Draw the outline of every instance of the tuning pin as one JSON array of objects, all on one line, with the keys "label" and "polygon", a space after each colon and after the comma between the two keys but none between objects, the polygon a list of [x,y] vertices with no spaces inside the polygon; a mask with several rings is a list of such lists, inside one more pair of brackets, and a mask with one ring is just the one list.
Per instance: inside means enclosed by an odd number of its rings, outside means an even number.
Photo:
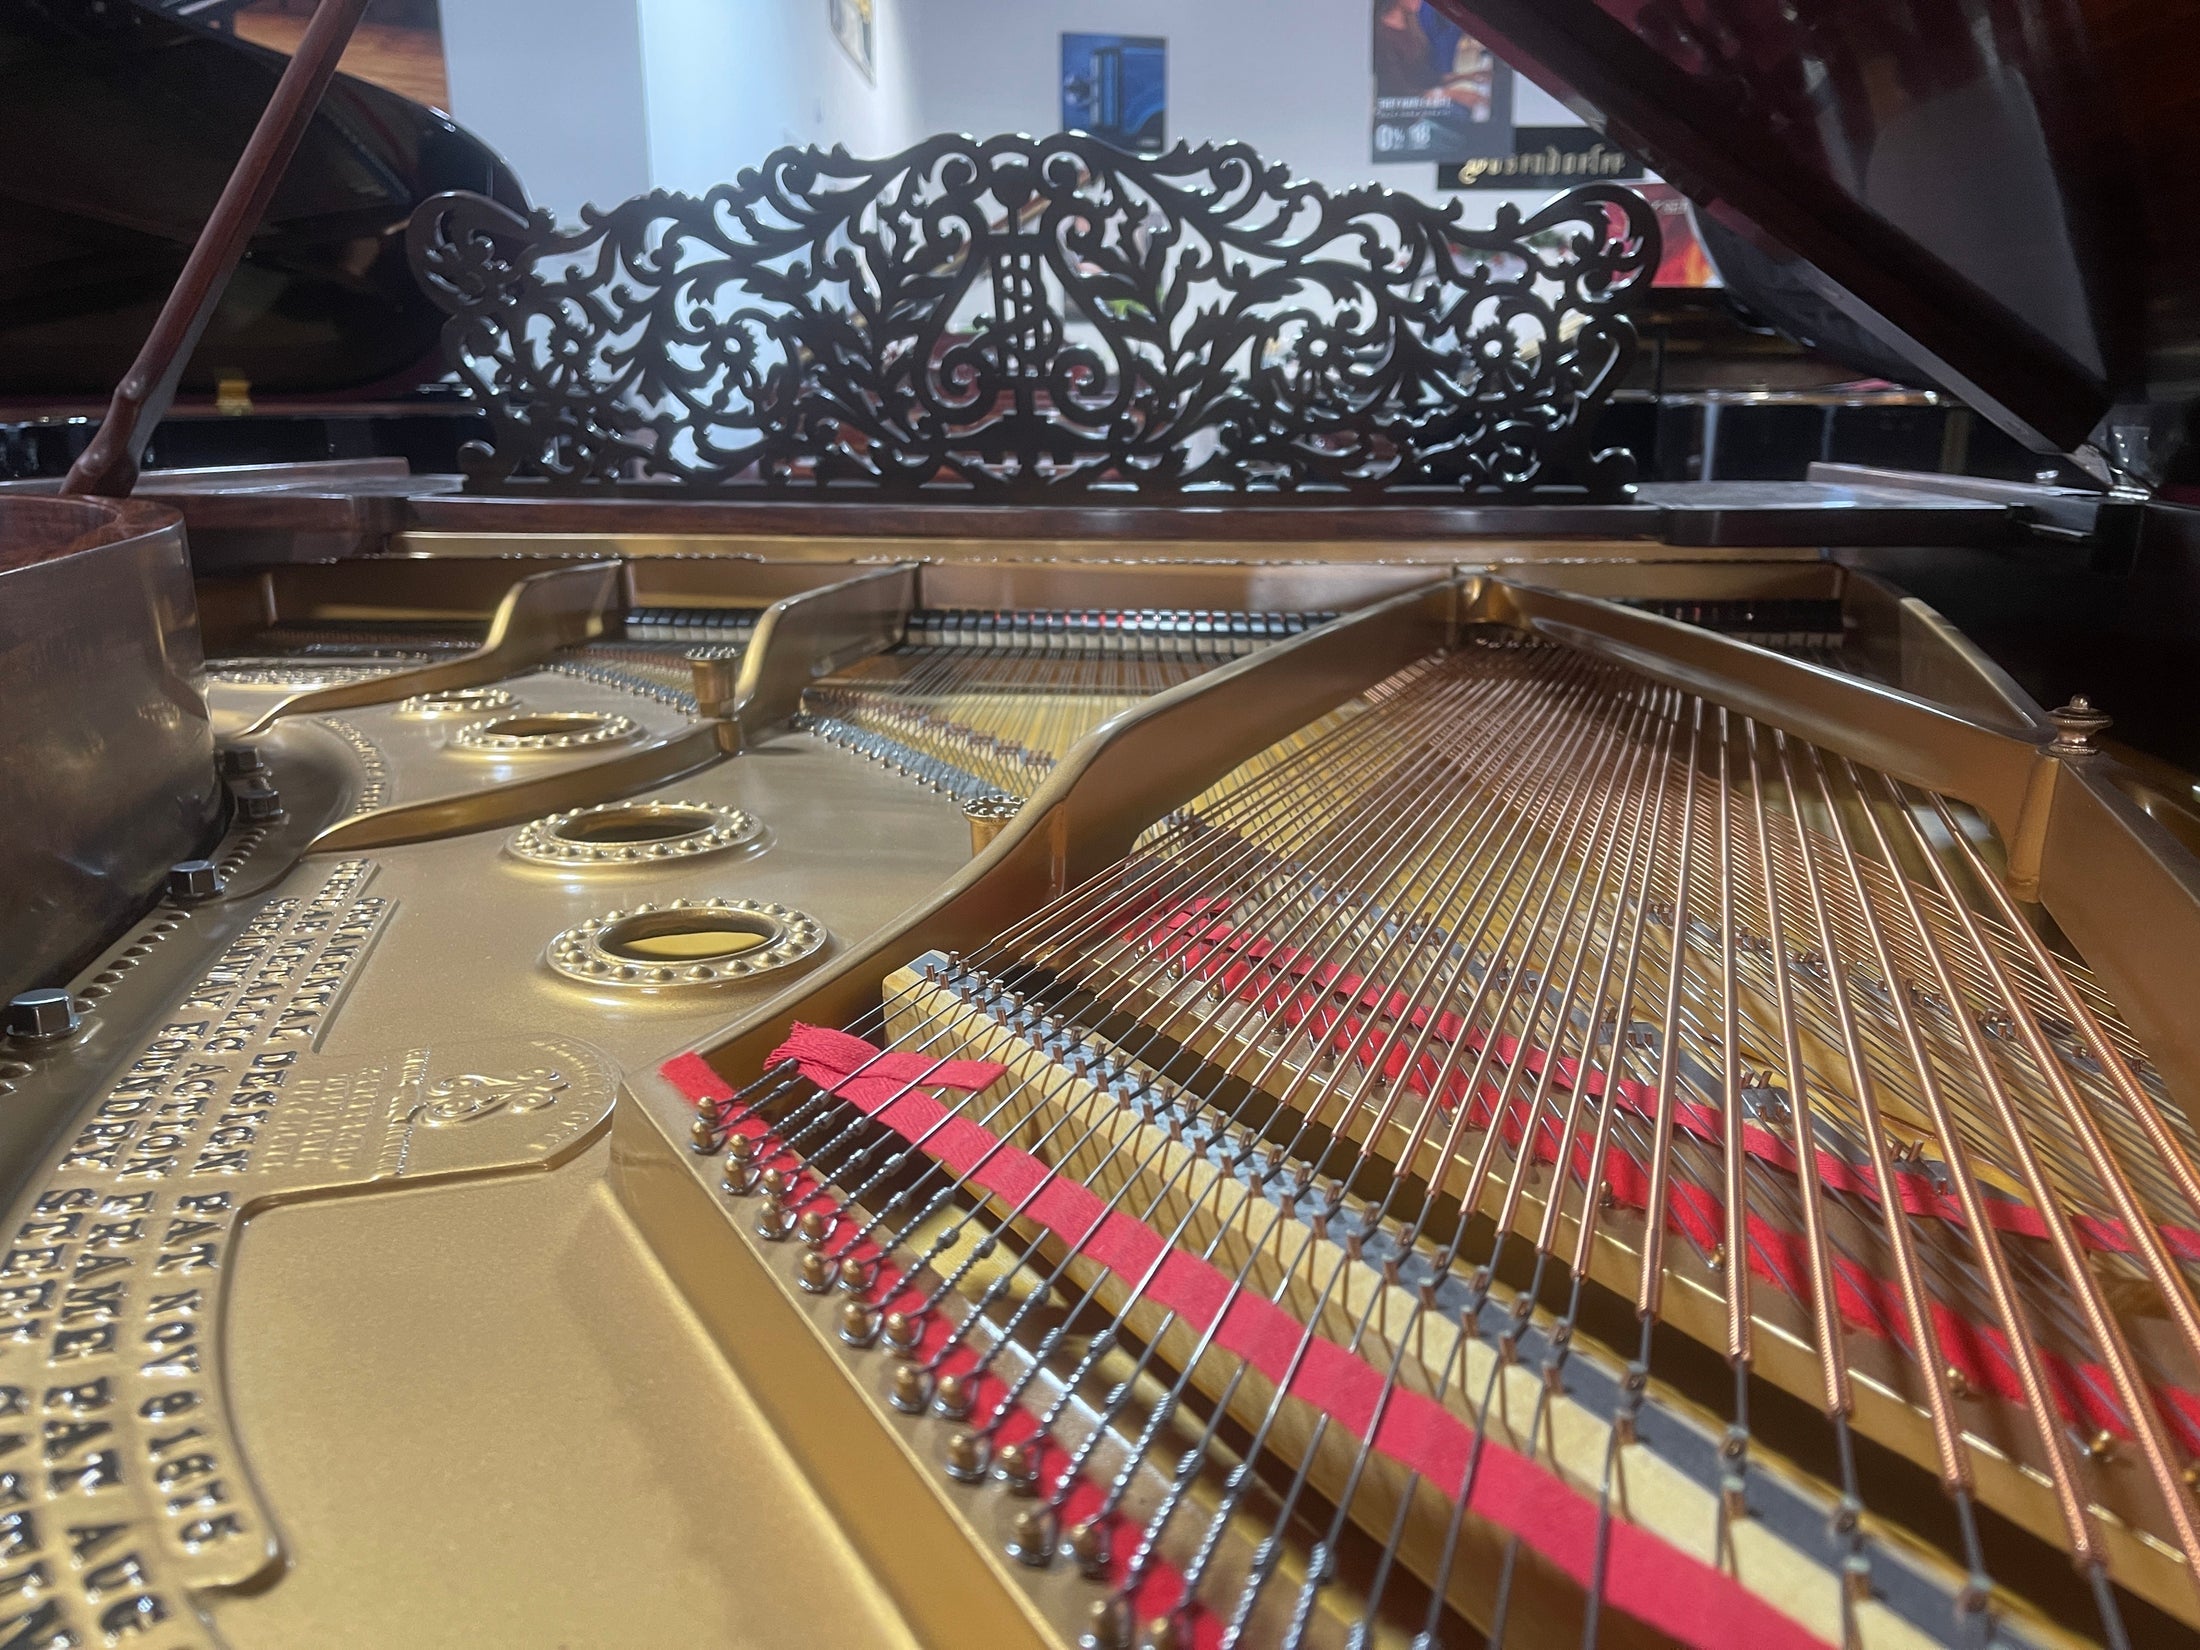
[{"label": "tuning pin", "polygon": [[797,1223],[797,1232],[802,1241],[813,1248],[823,1243],[832,1233],[835,1223],[830,1215],[821,1210],[813,1208],[804,1212]]},{"label": "tuning pin", "polygon": [[886,1315],[883,1326],[883,1335],[886,1345],[897,1354],[908,1355],[917,1349],[923,1338],[923,1319],[919,1316],[894,1310]]},{"label": "tuning pin", "polygon": [[875,1306],[860,1298],[845,1303],[841,1310],[841,1338],[852,1345],[867,1346],[876,1338],[879,1330],[879,1315]]},{"label": "tuning pin", "polygon": [[890,1400],[896,1409],[906,1414],[916,1415],[924,1412],[931,1396],[932,1380],[929,1372],[920,1366],[906,1363],[895,1367],[890,1386]]},{"label": "tuning pin", "polygon": [[715,1154],[720,1148],[722,1140],[709,1114],[705,1113],[698,1116],[691,1128],[691,1147],[697,1154],[707,1156]]},{"label": "tuning pin", "polygon": [[838,1274],[841,1287],[849,1292],[860,1292],[868,1288],[872,1279],[873,1271],[869,1264],[853,1256],[847,1256],[841,1261]]},{"label": "tuning pin", "polygon": [[1071,1527],[1064,1540],[1062,1550],[1065,1556],[1074,1561],[1087,1576],[1096,1578],[1105,1573],[1109,1561],[1111,1544],[1106,1524],[1097,1519],[1086,1519]]},{"label": "tuning pin", "polygon": [[1043,1568],[1052,1561],[1059,1528],[1059,1519],[1054,1507],[1042,1504],[1023,1508],[1017,1513],[1012,1525],[1012,1537],[1007,1547],[1009,1554],[1020,1562],[1035,1568]]},{"label": "tuning pin", "polygon": [[1091,1607],[1086,1643],[1096,1650],[1130,1650],[1134,1618],[1130,1602],[1121,1596],[1096,1601]]},{"label": "tuning pin", "polygon": [[995,1454],[994,1475],[1015,1494],[1028,1495],[1036,1490],[1039,1477],[1040,1449],[1035,1441],[1022,1441],[1004,1444]]},{"label": "tuning pin", "polygon": [[752,1137],[744,1135],[730,1135],[725,1142],[725,1153],[730,1162],[748,1165],[755,1157],[756,1143]]},{"label": "tuning pin", "polygon": [[963,1419],[970,1413],[974,1397],[969,1379],[959,1374],[950,1373],[939,1376],[935,1384],[934,1407],[937,1413],[950,1419]]},{"label": "tuning pin", "polygon": [[789,1234],[790,1228],[789,1219],[781,1198],[775,1194],[766,1197],[758,1213],[755,1229],[758,1235],[772,1241],[783,1241]]},{"label": "tuning pin", "polygon": [[958,1430],[948,1440],[945,1455],[946,1470],[951,1477],[963,1482],[981,1482],[986,1474],[989,1451],[985,1438],[973,1432]]}]

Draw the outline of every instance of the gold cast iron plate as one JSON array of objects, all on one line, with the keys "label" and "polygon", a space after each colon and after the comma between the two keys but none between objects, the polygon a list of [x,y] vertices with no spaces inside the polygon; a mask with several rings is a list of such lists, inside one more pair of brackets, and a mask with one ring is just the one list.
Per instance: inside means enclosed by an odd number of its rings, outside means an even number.
[{"label": "gold cast iron plate", "polygon": [[232,1650],[554,1650],[639,1650],[823,1644],[891,1650],[911,1642],[746,1393],[721,1361],[609,1194],[602,1177],[609,1150],[600,1144],[554,1173],[377,1195],[275,1212],[250,1224],[232,1295],[230,1371],[241,1441],[279,1524],[289,1568],[276,1587],[215,1601],[214,1623]]}]

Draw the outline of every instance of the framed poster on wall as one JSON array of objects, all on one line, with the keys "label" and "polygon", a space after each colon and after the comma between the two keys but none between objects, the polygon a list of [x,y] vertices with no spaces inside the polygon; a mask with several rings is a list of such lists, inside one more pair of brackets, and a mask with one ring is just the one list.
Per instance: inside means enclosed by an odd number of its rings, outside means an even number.
[{"label": "framed poster on wall", "polygon": [[1454,162],[1513,153],[1513,72],[1482,44],[1424,0],[1373,0],[1373,102],[1371,132],[1372,159],[1377,162]]},{"label": "framed poster on wall", "polygon": [[1166,40],[1161,38],[1098,34],[1062,34],[1061,123],[1064,130],[1085,132],[1143,156],[1159,154],[1165,143],[1166,79]]},{"label": "framed poster on wall", "polygon": [[828,0],[831,27],[837,41],[869,82],[876,84],[875,15],[876,0]]}]

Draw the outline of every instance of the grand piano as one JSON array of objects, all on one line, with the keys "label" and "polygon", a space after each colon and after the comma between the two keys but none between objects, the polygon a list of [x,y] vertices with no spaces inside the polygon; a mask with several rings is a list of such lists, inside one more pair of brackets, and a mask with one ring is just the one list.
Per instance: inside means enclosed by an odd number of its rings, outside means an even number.
[{"label": "grand piano", "polygon": [[1237,144],[1130,157],[1085,137],[939,137],[893,157],[782,149],[701,200],[652,194],[563,231],[497,188],[442,192],[411,215],[404,256],[484,431],[454,475],[375,465],[144,474],[133,497],[0,491],[2,997],[0,1335],[0,1645],[1257,1645],[2157,1646],[2200,1640],[2199,738],[2189,715],[2193,329],[2188,94],[2168,68],[2200,35],[2192,7],[1861,4],[1824,16],[1741,1],[1461,0],[1460,19],[1682,185],[1764,278],[1946,388],[2064,483],[1827,468],[1793,484],[1653,483],[1598,420],[1636,355],[1657,220],[1624,188],[1591,186],[1483,231],[1379,189],[1327,192]]}]

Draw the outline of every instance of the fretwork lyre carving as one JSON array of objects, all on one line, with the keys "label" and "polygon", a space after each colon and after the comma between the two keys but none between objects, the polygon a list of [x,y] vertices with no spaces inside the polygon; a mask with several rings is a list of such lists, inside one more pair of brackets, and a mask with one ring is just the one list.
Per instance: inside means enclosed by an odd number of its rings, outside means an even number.
[{"label": "fretwork lyre carving", "polygon": [[1332,193],[1237,145],[1182,146],[1151,160],[1068,134],[1045,139],[939,137],[884,161],[789,148],[702,198],[652,192],[561,231],[468,194],[438,196],[413,221],[410,250],[420,279],[448,313],[448,358],[490,417],[492,440],[465,455],[475,486],[589,489],[639,479],[713,490],[1029,500],[1207,492],[1355,497],[1410,492],[1622,494],[1633,478],[1630,454],[1591,450],[1592,426],[1635,347],[1625,304],[1649,285],[1659,259],[1655,216],[1638,196],[1614,185],[1579,188],[1527,217],[1507,205],[1490,231],[1463,228],[1458,213],[1371,186]]}]

